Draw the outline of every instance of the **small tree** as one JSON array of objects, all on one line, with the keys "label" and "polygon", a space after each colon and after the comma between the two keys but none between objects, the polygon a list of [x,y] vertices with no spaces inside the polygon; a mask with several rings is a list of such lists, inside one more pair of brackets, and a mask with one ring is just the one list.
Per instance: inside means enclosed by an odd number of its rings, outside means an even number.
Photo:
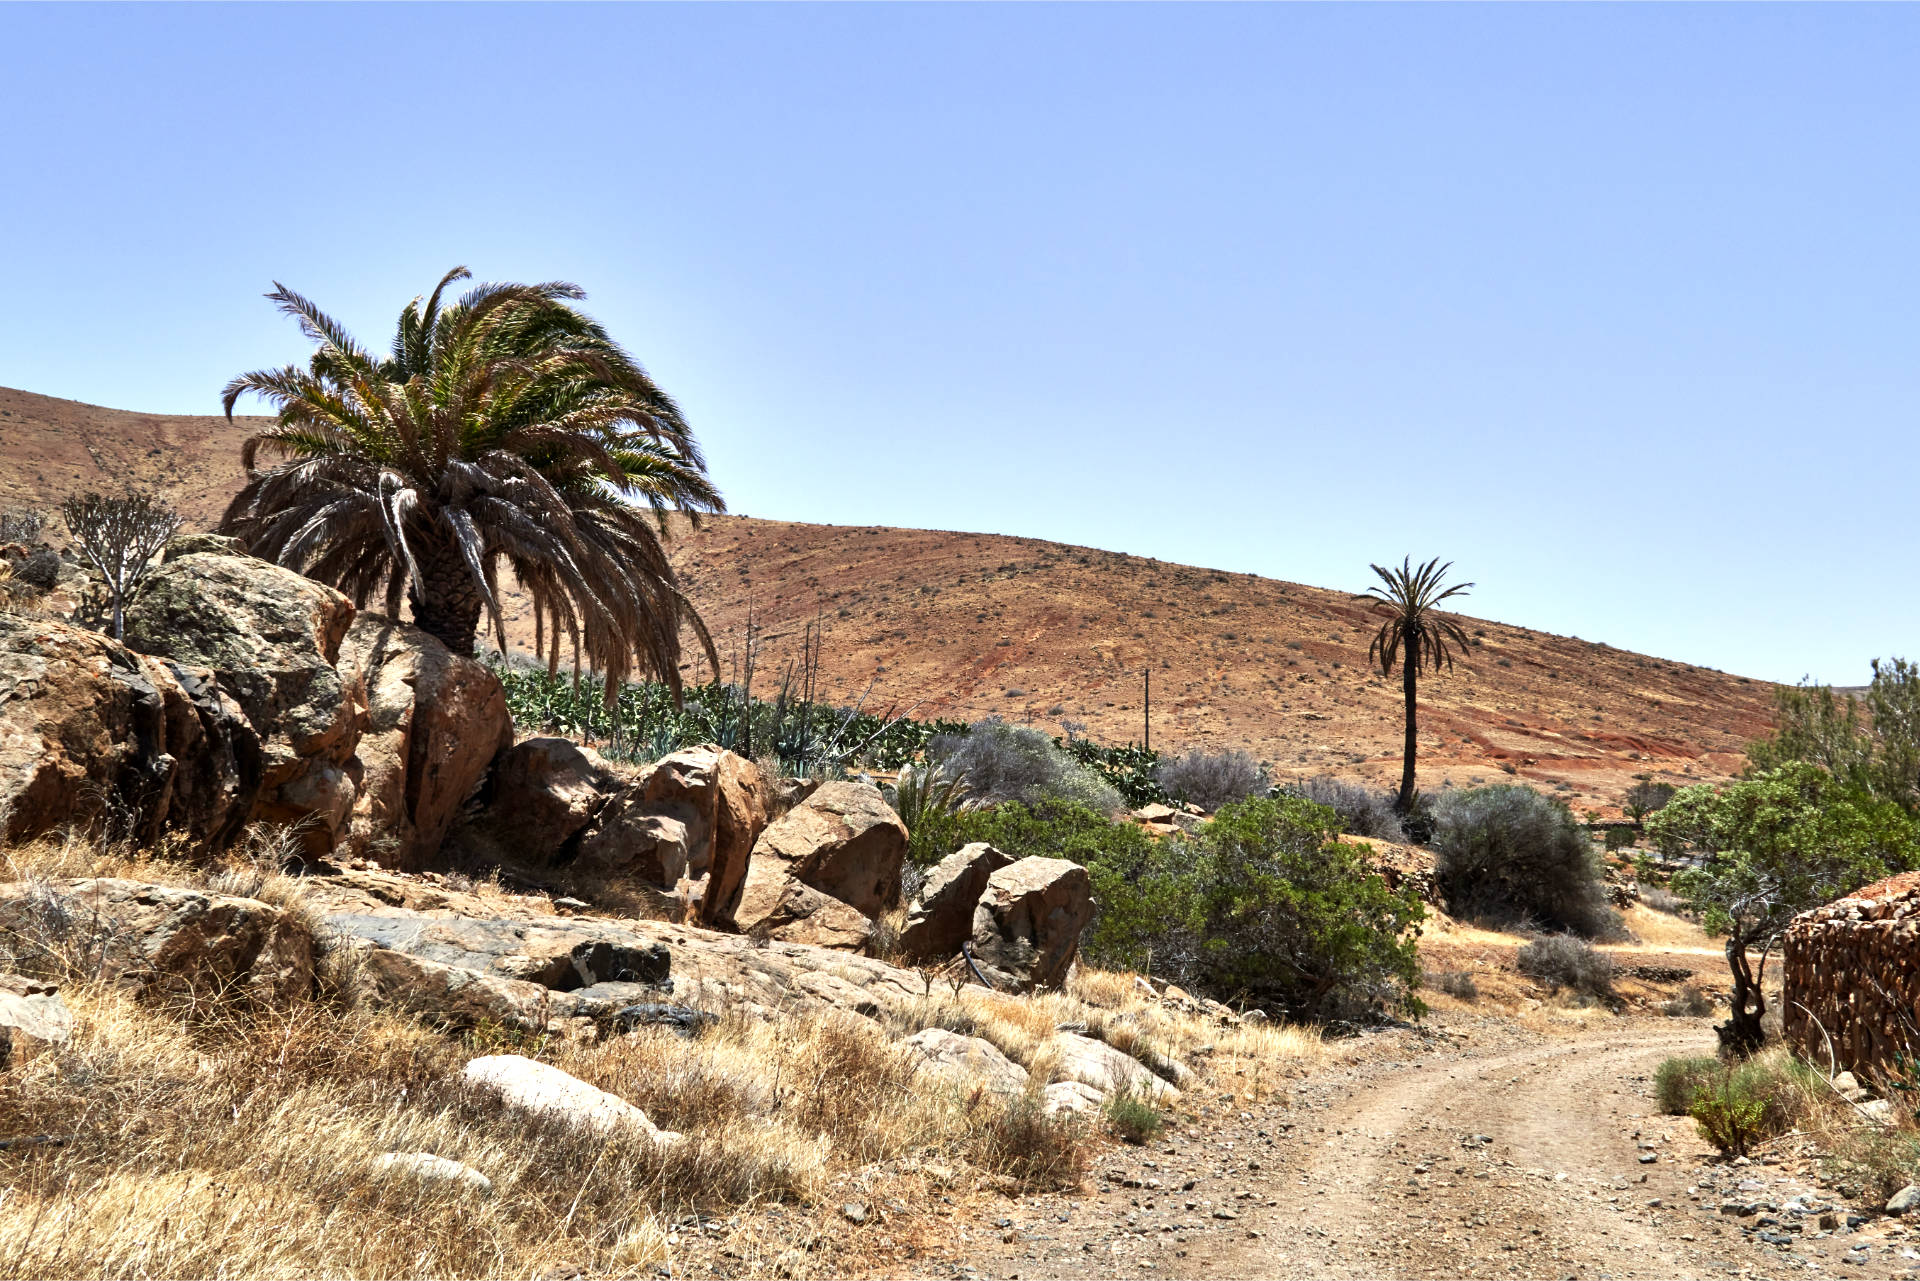
[{"label": "small tree", "polygon": [[1672,785],[1643,779],[1627,790],[1623,803],[1623,810],[1631,821],[1636,824],[1643,823],[1645,819],[1665,806],[1673,797],[1678,789]]},{"label": "small tree", "polygon": [[110,633],[116,640],[124,638],[124,604],[148,573],[151,560],[180,528],[182,518],[169,506],[151,494],[130,492],[119,497],[93,493],[72,497],[63,502],[61,512],[72,536],[81,551],[105,580],[110,612]]},{"label": "small tree", "polygon": [[1764,772],[1796,760],[1819,765],[1852,788],[1898,805],[1910,815],[1920,816],[1920,667],[1898,657],[1873,661],[1871,682],[1861,697],[1812,683],[1776,691],[1777,730],[1770,738],[1748,745],[1752,773]]},{"label": "small tree", "polygon": [[[1870,797],[1809,762],[1794,762],[1719,789],[1704,785],[1682,790],[1648,822],[1649,833],[1670,855],[1691,852],[1704,857],[1703,866],[1676,874],[1671,885],[1712,931],[1726,933],[1725,951],[1733,983],[1730,1021],[1719,1030],[1723,1043],[1736,1054],[1749,1054],[1763,1045],[1766,1006],[1761,984],[1768,952],[1796,914],[1822,905],[1899,869],[1914,867],[1919,852],[1914,824],[1896,805]],[[1748,953],[1757,945],[1761,954],[1757,974]]]}]

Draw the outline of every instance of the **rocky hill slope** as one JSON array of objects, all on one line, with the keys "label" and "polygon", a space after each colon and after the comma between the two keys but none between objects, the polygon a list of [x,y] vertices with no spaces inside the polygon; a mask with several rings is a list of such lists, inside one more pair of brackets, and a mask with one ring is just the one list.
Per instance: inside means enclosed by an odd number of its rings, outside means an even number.
[{"label": "rocky hill slope", "polygon": [[[829,697],[851,703],[872,687],[868,706],[971,719],[993,713],[1056,731],[1075,720],[1102,742],[1138,741],[1147,730],[1143,700],[1150,670],[1154,747],[1246,747],[1285,775],[1329,772],[1385,782],[1398,777],[1400,689],[1367,670],[1368,611],[1345,593],[1018,537],[870,527],[821,526],[731,517],[676,535],[674,557],[720,642],[724,667],[739,660],[749,616],[764,637],[758,688],[770,692],[813,621],[825,628],[820,680]],[[1684,782],[1725,777],[1741,768],[1743,744],[1768,728],[1772,689],[1766,683],[1505,624],[1465,619],[1476,648],[1454,673],[1423,684],[1423,783],[1523,780],[1563,793],[1579,808],[1609,809],[1636,773]],[[210,416],[140,415],[0,388],[0,505],[49,505],[71,491],[130,482],[165,490],[195,524],[211,523],[240,481],[238,443],[249,427]],[[509,646],[527,645],[519,603],[509,603]]]}]

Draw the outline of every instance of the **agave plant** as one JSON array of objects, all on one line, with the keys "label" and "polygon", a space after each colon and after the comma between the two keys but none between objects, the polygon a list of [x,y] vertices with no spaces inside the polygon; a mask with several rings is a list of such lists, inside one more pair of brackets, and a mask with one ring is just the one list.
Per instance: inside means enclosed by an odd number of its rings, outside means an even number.
[{"label": "agave plant", "polygon": [[632,673],[653,673],[679,694],[680,627],[689,626],[717,668],[712,640],[679,586],[663,547],[672,510],[692,516],[726,509],[679,408],[595,322],[568,303],[583,292],[569,284],[480,284],[446,307],[442,293],[470,273],[458,267],[402,312],[390,356],[376,359],[316,305],[279,283],[268,296],[318,345],[307,365],[243,373],[226,387],[222,403],[230,419],[240,397],[255,393],[275,405],[277,421],[242,446],[248,479],[221,522],[250,551],[340,588],[362,606],[378,598],[393,617],[405,595],[415,623],[459,654],[471,654],[483,613],[503,642],[499,573],[504,563],[531,600],[539,649],[554,672],[567,641],[576,676],[583,660],[614,690]]}]

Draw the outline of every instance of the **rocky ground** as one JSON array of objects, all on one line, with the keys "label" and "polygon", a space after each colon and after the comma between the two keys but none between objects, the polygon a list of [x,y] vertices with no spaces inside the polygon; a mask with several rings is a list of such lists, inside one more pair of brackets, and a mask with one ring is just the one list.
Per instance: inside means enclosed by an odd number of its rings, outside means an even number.
[{"label": "rocky ground", "polygon": [[1712,1052],[1709,1020],[1638,1017],[1595,1020],[1571,1034],[1532,1031],[1506,1018],[1444,1013],[1423,1027],[1348,1041],[1342,1061],[1263,1101],[1221,1089],[1190,1092],[1168,1133],[1147,1146],[1109,1151],[1081,1193],[1004,1202],[977,1215],[953,1248],[926,1262],[925,1274],[1019,1278],[1154,1275],[1185,1277],[1513,1277],[1900,1276],[1920,1271],[1920,1255],[1903,1225],[1839,1200],[1810,1167],[1765,1156],[1751,1163],[1722,1162],[1684,1119],[1660,1115],[1652,1098],[1652,1071],[1667,1056]]}]

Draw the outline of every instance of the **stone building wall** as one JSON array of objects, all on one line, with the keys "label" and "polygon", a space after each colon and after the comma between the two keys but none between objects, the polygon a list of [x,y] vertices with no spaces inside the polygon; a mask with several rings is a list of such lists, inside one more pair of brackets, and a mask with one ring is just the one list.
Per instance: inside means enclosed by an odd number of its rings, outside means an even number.
[{"label": "stone building wall", "polygon": [[1894,1067],[1896,1058],[1920,1055],[1920,874],[1909,873],[1865,888],[1854,895],[1796,917],[1784,937],[1782,1021],[1786,1040],[1812,1062],[1824,1068],[1831,1055],[1839,1067],[1867,1075]]}]

